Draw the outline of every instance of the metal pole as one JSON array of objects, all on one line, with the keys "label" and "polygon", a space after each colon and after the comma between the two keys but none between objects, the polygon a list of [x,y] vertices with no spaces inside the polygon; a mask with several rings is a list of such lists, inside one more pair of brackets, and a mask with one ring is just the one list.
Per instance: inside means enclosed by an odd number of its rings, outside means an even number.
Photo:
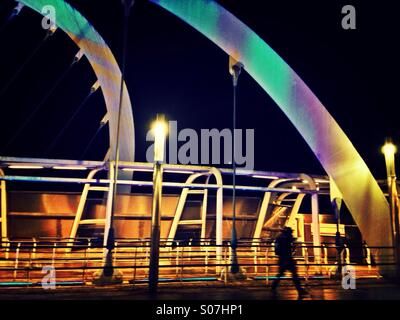
[{"label": "metal pole", "polygon": [[317,186],[315,180],[311,177],[307,175],[303,174],[301,176],[304,181],[309,184],[309,189],[313,191],[311,195],[311,200],[312,222],[312,238],[313,244],[314,262],[317,266],[317,270],[316,273],[319,274],[321,273],[321,239],[320,230],[319,207],[319,198],[317,190]]},{"label": "metal pole", "polygon": [[113,260],[112,256],[112,252],[114,248],[115,241],[114,232],[114,215],[116,206],[117,188],[118,175],[119,157],[120,128],[123,102],[124,81],[125,75],[126,57],[126,53],[128,33],[129,20],[130,10],[134,3],[134,0],[123,0],[124,10],[124,21],[123,44],[123,49],[122,66],[121,75],[119,104],[117,124],[116,144],[115,153],[115,166],[113,178],[113,186],[112,209],[109,229],[108,233],[106,249],[107,249],[107,254],[105,264],[103,268],[103,272],[104,276],[108,277],[112,277],[114,273]]},{"label": "metal pole", "polygon": [[233,134],[232,157],[233,178],[232,201],[232,220],[231,243],[232,254],[231,259],[231,273],[235,274],[239,273],[240,269],[238,262],[237,255],[237,241],[236,218],[236,166],[235,147],[236,141],[235,137],[236,123],[236,91],[239,77],[243,64],[234,60],[230,56],[230,72],[232,76],[233,84]]},{"label": "metal pole", "polygon": [[161,215],[162,187],[162,167],[161,163],[157,161],[154,166],[153,181],[153,189],[152,212],[152,217],[151,240],[150,254],[149,275],[149,291],[154,294],[157,290],[159,270],[159,249],[160,235]]},{"label": "metal pole", "polygon": [[388,187],[390,212],[391,216],[392,230],[394,249],[394,254],[396,266],[396,277],[400,280],[400,253],[399,232],[400,234],[399,225],[399,219],[397,211],[397,193],[395,165],[395,157],[396,147],[388,140],[383,148],[383,152],[385,156],[385,160],[387,172]]},{"label": "metal pole", "polygon": [[[391,213],[394,218],[395,228],[395,250],[396,270],[396,274],[397,280],[400,280],[400,225],[398,208],[397,203],[398,198],[397,191],[397,179],[395,173],[391,180],[391,190],[390,205]],[[394,158],[393,160],[393,171],[394,169]]]},{"label": "metal pole", "polygon": [[336,221],[336,227],[337,229],[335,237],[335,243],[337,251],[337,266],[336,275],[334,275],[338,278],[342,278],[342,269],[341,252],[343,249],[341,238],[340,227],[340,213],[341,199],[335,198],[333,201],[334,211],[335,209]]},{"label": "metal pole", "polygon": [[[318,194],[316,193],[311,195],[311,202],[312,216],[313,238],[313,243],[314,249],[313,247],[314,257],[314,263],[320,265],[321,261],[321,241],[320,230],[319,211],[319,207]],[[320,272],[320,267],[318,267],[319,271],[317,272]]]},{"label": "metal pole", "polygon": [[[2,243],[4,239],[7,241],[8,237],[8,232],[7,225],[8,227],[7,216],[7,200],[6,185],[6,181],[2,180],[0,183],[0,195],[1,209],[0,207],[1,215],[0,217],[1,221],[1,236],[0,240]],[[4,176],[4,172],[0,168],[0,176]]]},{"label": "metal pole", "polygon": [[152,213],[151,230],[150,256],[149,269],[149,291],[151,294],[156,293],[158,284],[159,266],[160,226],[161,224],[161,213],[162,191],[162,178],[163,172],[162,163],[164,160],[165,143],[167,132],[167,126],[164,115],[157,115],[157,119],[153,126],[154,142],[154,162],[153,185]]}]

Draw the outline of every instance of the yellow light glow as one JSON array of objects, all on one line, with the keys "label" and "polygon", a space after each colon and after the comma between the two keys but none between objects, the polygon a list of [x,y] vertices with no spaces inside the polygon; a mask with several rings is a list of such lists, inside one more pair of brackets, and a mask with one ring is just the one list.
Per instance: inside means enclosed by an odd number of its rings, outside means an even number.
[{"label": "yellow light glow", "polygon": [[157,119],[153,124],[152,126],[152,130],[154,137],[154,161],[157,162],[164,162],[164,153],[166,137],[168,133],[168,126],[164,116],[158,114]]},{"label": "yellow light glow", "polygon": [[7,167],[10,169],[33,169],[31,170],[36,169],[41,169],[45,168],[43,166],[31,165],[11,165]]},{"label": "yellow light glow", "polygon": [[135,172],[133,171],[140,172],[153,172],[153,169],[141,168],[123,168],[122,170],[126,172]]},{"label": "yellow light glow", "polygon": [[164,120],[160,119],[154,122],[152,126],[153,134],[155,138],[155,140],[162,139],[162,140],[165,139],[165,138],[168,133],[168,126],[166,122]]},{"label": "yellow light glow", "polygon": [[58,170],[87,170],[87,168],[83,166],[54,166],[53,169]]},{"label": "yellow light glow", "polygon": [[170,173],[186,174],[191,174],[195,173],[193,171],[181,170],[166,170],[163,172]]},{"label": "yellow light glow", "polygon": [[385,143],[385,144],[382,148],[382,153],[388,156],[393,155],[397,152],[397,148],[393,143],[387,142],[389,143]]},{"label": "yellow light glow", "polygon": [[268,176],[256,175],[251,176],[254,178],[267,179],[275,180],[280,178],[276,176]]}]

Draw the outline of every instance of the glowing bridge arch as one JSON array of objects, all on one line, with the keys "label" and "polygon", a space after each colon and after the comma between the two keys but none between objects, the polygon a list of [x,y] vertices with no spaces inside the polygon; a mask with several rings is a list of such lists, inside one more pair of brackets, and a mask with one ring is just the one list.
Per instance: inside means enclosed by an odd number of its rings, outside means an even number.
[{"label": "glowing bridge arch", "polygon": [[387,200],[367,166],[344,132],[318,99],[308,87],[280,56],[249,28],[229,12],[212,0],[192,0],[188,1],[164,0],[150,0],[154,3],[169,11],[180,18],[210,39],[228,54],[244,64],[245,69],[272,98],[295,126],[339,189],[347,206],[351,212],[365,239],[370,246],[392,246],[389,209]]},{"label": "glowing bridge arch", "polygon": [[[109,118],[110,144],[110,160],[115,159],[115,145],[117,130],[117,124],[119,104],[121,73],[116,60],[111,51],[103,39],[88,21],[76,10],[63,0],[19,0],[19,2],[42,14],[42,9],[46,6],[50,6],[54,7],[56,15],[54,23],[61,29],[74,41],[87,58],[93,69],[96,75],[103,93]],[[134,124],[131,104],[126,85],[124,84],[121,120],[121,130],[120,134],[122,138],[120,144],[120,159],[126,161],[134,161]]]}]

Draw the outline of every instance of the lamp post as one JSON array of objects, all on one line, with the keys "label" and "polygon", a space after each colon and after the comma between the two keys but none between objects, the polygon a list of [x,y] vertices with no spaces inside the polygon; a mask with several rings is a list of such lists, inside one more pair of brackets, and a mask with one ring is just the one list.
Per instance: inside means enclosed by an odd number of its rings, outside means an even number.
[{"label": "lamp post", "polygon": [[128,32],[130,12],[135,0],[122,0],[124,11],[123,43],[122,62],[119,97],[118,113],[116,131],[115,154],[115,163],[110,161],[110,178],[112,182],[111,213],[110,211],[109,226],[106,225],[107,231],[105,234],[105,242],[106,255],[102,271],[99,277],[95,279],[94,283],[101,285],[107,284],[118,283],[122,282],[122,273],[114,268],[113,263],[113,252],[115,245],[114,216],[116,207],[118,173],[120,156],[120,132],[123,102],[124,92],[124,87],[126,63]]},{"label": "lamp post", "polygon": [[229,57],[229,71],[232,77],[233,91],[233,132],[232,155],[233,181],[232,184],[233,187],[232,192],[232,222],[231,245],[231,249],[232,253],[231,260],[231,274],[236,276],[237,275],[241,275],[237,257],[237,241],[236,218],[236,166],[235,147],[236,141],[235,137],[236,121],[236,92],[238,81],[239,76],[243,67],[243,64],[231,57]]},{"label": "lamp post", "polygon": [[161,213],[162,191],[162,176],[163,172],[162,165],[164,158],[165,142],[168,129],[164,116],[157,115],[157,118],[152,127],[154,138],[154,162],[153,185],[152,213],[151,226],[151,241],[150,254],[149,277],[149,290],[151,294],[157,292],[159,268],[159,249],[160,235]]},{"label": "lamp post", "polygon": [[342,275],[342,266],[341,253],[343,249],[343,245],[342,240],[340,229],[340,211],[342,203],[342,199],[340,197],[336,197],[332,200],[332,204],[335,212],[336,222],[336,228],[335,243],[337,251],[337,264],[336,277],[341,279]]},{"label": "lamp post", "polygon": [[385,144],[382,148],[382,152],[385,156],[385,160],[387,173],[387,177],[389,200],[392,231],[394,247],[394,254],[396,265],[396,276],[399,280],[400,276],[400,245],[399,240],[400,233],[399,224],[399,220],[397,204],[398,198],[397,191],[395,165],[395,154],[397,150],[396,146],[388,139]]}]

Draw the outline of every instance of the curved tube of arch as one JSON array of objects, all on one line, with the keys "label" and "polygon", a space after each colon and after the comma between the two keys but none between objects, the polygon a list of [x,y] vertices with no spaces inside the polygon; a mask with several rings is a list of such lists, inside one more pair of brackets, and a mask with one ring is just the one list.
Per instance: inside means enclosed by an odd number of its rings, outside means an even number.
[{"label": "curved tube of arch", "polygon": [[344,132],[311,90],[277,53],[247,26],[222,7],[212,0],[193,0],[187,1],[165,0],[150,0],[174,14],[203,34],[236,60],[241,61],[244,65],[245,69],[265,91],[269,94],[297,129],[316,156],[327,173],[331,176],[342,193],[344,201],[351,212],[365,239],[370,246],[383,246],[392,245],[389,209],[388,203],[382,191],[365,163]]},{"label": "curved tube of arch", "polygon": [[[258,216],[255,228],[253,235],[253,243],[255,246],[258,240],[259,242],[259,240],[261,236],[263,226],[264,226],[268,208],[269,207],[272,194],[272,192],[265,192],[263,198],[259,212],[259,216]],[[286,181],[291,180],[289,179],[278,179],[272,181],[268,184],[268,188],[273,188],[275,187],[279,184]]]},{"label": "curved tube of arch", "polygon": [[[68,252],[71,251],[73,244],[75,240],[82,217],[87,200],[88,195],[90,190],[90,184],[86,183],[84,186],[82,193],[80,197],[73,224],[70,231],[69,238],[66,251]],[[87,179],[93,179],[94,177],[101,169],[92,169],[89,173],[87,177]]]},{"label": "curved tube of arch", "polygon": [[[189,188],[183,188],[181,192],[177,206],[172,224],[170,228],[169,233],[167,238],[170,243],[174,240],[178,226],[178,224],[181,220],[181,216],[183,212],[187,197],[189,193]],[[193,183],[193,181],[200,177],[208,173],[196,173],[191,175],[187,178],[187,179],[185,183],[188,184]]]},{"label": "curved tube of arch", "polygon": [[[116,60],[111,51],[103,39],[88,21],[76,10],[63,0],[18,0],[22,3],[41,14],[42,10],[45,6],[52,6],[55,10],[55,24],[66,33],[76,44],[82,51],[87,58],[93,69],[101,86],[109,116],[110,146],[111,150],[110,159],[115,160],[115,144],[117,131],[117,127],[121,73]],[[134,161],[134,126],[131,102],[125,83],[124,85],[121,121],[120,159],[123,161]]]},{"label": "curved tube of arch", "polygon": [[[215,167],[210,167],[209,172],[199,173],[194,173],[188,177],[185,183],[188,185],[194,182],[198,178],[207,175],[209,176],[212,175],[215,177],[216,183],[218,186],[216,194],[216,261],[218,266],[216,268],[218,275],[221,267],[219,265],[222,261],[223,220],[223,181],[221,172]],[[168,241],[172,241],[175,237],[179,221],[180,221],[181,217],[187,197],[189,193],[189,188],[183,188],[177,205],[176,213],[169,231],[168,237]]]}]

